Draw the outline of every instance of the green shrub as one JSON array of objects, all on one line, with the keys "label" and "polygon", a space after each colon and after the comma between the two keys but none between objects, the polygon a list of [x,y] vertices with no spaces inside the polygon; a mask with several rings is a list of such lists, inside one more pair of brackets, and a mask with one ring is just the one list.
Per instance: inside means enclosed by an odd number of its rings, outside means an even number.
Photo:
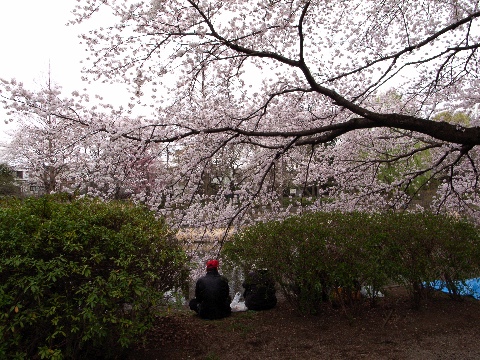
[{"label": "green shrub", "polygon": [[421,214],[397,213],[368,214],[358,212],[348,213],[315,213],[292,217],[284,221],[260,223],[245,229],[224,246],[223,255],[227,262],[241,265],[246,272],[252,265],[269,268],[287,299],[304,312],[316,312],[322,302],[331,301],[343,306],[355,303],[360,285],[367,285],[371,292],[373,302],[377,293],[393,282],[406,286],[416,304],[420,301],[426,283],[436,279],[448,281],[454,287],[454,281],[479,275],[480,261],[480,241],[478,229],[472,224],[462,219],[426,213]]},{"label": "green shrub", "polygon": [[475,225],[463,219],[447,216],[428,213],[403,213],[399,214],[389,213],[381,216],[378,222],[382,230],[386,235],[384,244],[385,250],[384,255],[388,262],[388,266],[384,270],[385,275],[393,282],[404,285],[410,292],[415,305],[419,305],[420,301],[429,289],[428,284],[433,281],[441,281],[454,286],[455,281],[479,276],[480,262],[480,239],[478,229]]},{"label": "green shrub", "polygon": [[[226,261],[243,265],[246,270],[253,265],[269,268],[287,299],[303,312],[317,312],[320,304],[331,299],[335,289],[342,288],[343,294],[351,295],[346,301],[352,300],[362,276],[361,270],[369,263],[365,257],[369,254],[359,246],[358,239],[369,239],[368,233],[369,228],[364,226],[367,215],[360,213],[343,214],[339,213],[314,213],[289,218],[282,222],[259,223],[234,236],[231,242],[225,245],[223,251]],[[378,272],[369,271],[370,281],[382,285],[384,281]]]},{"label": "green shrub", "polygon": [[155,308],[163,298],[165,292],[182,285],[187,276],[185,253],[176,242],[174,235],[162,219],[158,219],[150,212],[144,208],[121,202],[106,203],[94,200],[59,201],[50,197],[4,202],[0,208],[0,330],[0,358],[27,358],[76,359],[96,357],[115,357],[134,342],[141,341],[143,335],[153,321]]}]

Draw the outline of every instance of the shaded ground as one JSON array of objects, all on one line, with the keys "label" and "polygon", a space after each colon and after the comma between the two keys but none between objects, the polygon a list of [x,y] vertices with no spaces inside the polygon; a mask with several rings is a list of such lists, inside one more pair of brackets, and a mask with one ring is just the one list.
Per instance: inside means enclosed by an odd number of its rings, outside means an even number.
[{"label": "shaded ground", "polygon": [[436,293],[423,303],[419,310],[414,310],[409,299],[401,288],[393,288],[378,303],[377,307],[371,308],[367,302],[358,305],[358,309],[347,314],[340,309],[329,309],[317,316],[300,316],[286,301],[280,301],[276,308],[262,312],[250,311],[232,314],[229,318],[215,321],[201,320],[186,309],[175,310],[166,316],[159,318],[155,328],[149,333],[148,344],[132,352],[129,360],[166,360],[199,359],[203,360],[230,359],[240,360],[273,359],[480,359],[480,302],[469,297],[460,302],[452,300],[444,293]]}]

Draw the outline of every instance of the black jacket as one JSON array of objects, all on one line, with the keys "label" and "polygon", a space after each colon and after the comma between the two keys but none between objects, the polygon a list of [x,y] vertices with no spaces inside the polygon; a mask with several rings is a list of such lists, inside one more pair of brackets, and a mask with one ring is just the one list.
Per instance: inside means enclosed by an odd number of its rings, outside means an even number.
[{"label": "black jacket", "polygon": [[231,298],[229,292],[229,286],[228,281],[225,277],[220,275],[217,270],[209,270],[206,275],[198,279],[196,283],[195,293],[195,297],[198,303],[198,312],[200,317],[208,319],[217,319],[225,317],[231,314],[231,307],[230,309]]},{"label": "black jacket", "polygon": [[246,307],[250,310],[265,310],[273,308],[277,303],[275,284],[274,280],[270,275],[267,270],[262,269],[260,270],[250,272],[246,277],[245,282],[241,285],[245,288],[244,295]]}]

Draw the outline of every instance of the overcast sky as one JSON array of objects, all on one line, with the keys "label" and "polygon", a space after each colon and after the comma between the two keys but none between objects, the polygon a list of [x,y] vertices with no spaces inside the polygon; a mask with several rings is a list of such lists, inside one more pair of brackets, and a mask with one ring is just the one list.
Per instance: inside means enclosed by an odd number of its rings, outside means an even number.
[{"label": "overcast sky", "polygon": [[[82,28],[78,26],[66,26],[67,21],[73,18],[71,12],[77,2],[76,0],[2,0],[0,7],[0,77],[8,80],[15,78],[27,85],[38,88],[37,84],[44,84],[48,77],[49,63],[52,80],[63,88],[66,97],[74,90],[81,90],[87,87],[86,83],[81,81],[81,60],[87,57],[85,46],[79,44],[78,34]],[[5,111],[0,107],[0,138],[14,126],[4,124]],[[90,92],[101,94],[108,100],[109,94],[113,97],[112,92],[93,88]]]},{"label": "overcast sky", "polygon": [[48,72],[48,64],[50,60],[53,76],[70,81],[78,78],[80,67],[79,60],[82,53],[82,49],[76,36],[74,27],[65,27],[66,23],[71,16],[70,12],[76,2],[75,0],[16,0],[14,1],[3,1],[0,10],[0,44],[2,50],[0,76],[8,78],[14,77],[27,83]]},{"label": "overcast sky", "polygon": [[[0,77],[8,80],[15,78],[29,86],[44,83],[47,77],[50,62],[52,79],[65,88],[69,85],[80,84],[79,80],[81,67],[80,60],[83,52],[75,33],[76,29],[64,26],[70,17],[70,12],[76,2],[75,0],[23,0],[7,1],[3,0],[0,6],[0,47],[2,55],[0,57]],[[4,125],[5,112],[2,108],[0,112],[0,132],[8,131],[13,125]]]}]

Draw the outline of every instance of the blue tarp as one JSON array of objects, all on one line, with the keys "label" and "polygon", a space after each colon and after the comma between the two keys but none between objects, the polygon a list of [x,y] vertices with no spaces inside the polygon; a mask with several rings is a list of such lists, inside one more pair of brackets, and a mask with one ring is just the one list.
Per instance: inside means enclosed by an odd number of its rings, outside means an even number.
[{"label": "blue tarp", "polygon": [[[480,278],[472,278],[474,279],[469,279],[462,281],[456,281],[455,283],[457,287],[458,293],[460,295],[467,296],[471,296],[476,299],[480,300]],[[448,289],[445,285],[445,281],[435,281],[430,284],[433,288],[441,291],[446,293],[450,293]]]}]

